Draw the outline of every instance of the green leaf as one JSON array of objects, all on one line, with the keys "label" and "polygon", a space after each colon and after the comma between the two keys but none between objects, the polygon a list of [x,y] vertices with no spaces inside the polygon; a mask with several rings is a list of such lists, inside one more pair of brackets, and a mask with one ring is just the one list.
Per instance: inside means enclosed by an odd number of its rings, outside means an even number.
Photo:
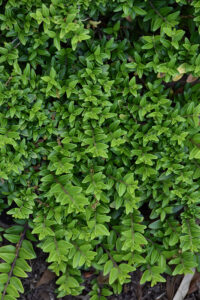
[{"label": "green leaf", "polygon": [[74,256],[73,261],[73,268],[77,268],[78,267],[81,256],[80,252],[78,250]]},{"label": "green leaf", "polygon": [[20,279],[16,277],[12,276],[14,277],[11,277],[10,282],[14,287],[15,285],[15,287],[20,293],[24,293],[24,289]]},{"label": "green leaf", "polygon": [[197,144],[200,143],[200,134],[199,133],[197,134],[192,137],[192,141]]},{"label": "green leaf", "polygon": [[105,263],[104,268],[103,275],[105,276],[106,275],[110,272],[113,267],[113,264],[111,260],[109,260]]},{"label": "green leaf", "polygon": [[10,264],[6,263],[0,263],[0,272],[4,273],[8,273],[9,272],[11,268]]},{"label": "green leaf", "polygon": [[8,245],[0,247],[0,253],[15,253],[16,249],[13,245]]},{"label": "green leaf", "polygon": [[46,182],[53,182],[54,178],[54,176],[50,174],[48,175],[47,175],[41,178],[41,181]]},{"label": "green leaf", "polygon": [[44,17],[48,17],[49,15],[49,10],[45,4],[43,2],[42,7],[42,13]]},{"label": "green leaf", "polygon": [[31,242],[26,240],[23,240],[22,245],[22,246],[19,251],[19,257],[26,259],[32,259],[36,258],[36,254],[35,253]]},{"label": "green leaf", "polygon": [[16,300],[16,297],[15,296],[7,295],[4,297],[4,300]]},{"label": "green leaf", "polygon": [[[5,262],[9,264],[13,262],[15,257],[15,254],[13,253],[1,253],[0,251],[0,258],[2,258]],[[0,250],[1,252],[1,248]]]},{"label": "green leaf", "polygon": [[141,8],[138,6],[133,6],[133,9],[136,14],[141,15],[141,16],[146,15],[146,11]]},{"label": "green leaf", "polygon": [[31,272],[32,270],[32,269],[25,260],[26,259],[20,258],[19,257],[16,261],[16,266],[20,267],[21,268],[26,272]]},{"label": "green leaf", "polygon": [[149,270],[148,270],[144,271],[144,272],[141,278],[140,283],[141,284],[147,283],[146,282],[151,280],[151,274]]},{"label": "green leaf", "polygon": [[200,148],[199,148],[195,146],[190,153],[189,159],[200,159]]},{"label": "green leaf", "polygon": [[4,274],[0,274],[0,283],[3,284],[7,282],[8,278],[8,274],[2,273]]},{"label": "green leaf", "polygon": [[118,193],[120,197],[123,196],[124,192],[125,194],[126,189],[126,185],[124,183],[120,183],[118,187]]},{"label": "green leaf", "polygon": [[118,277],[118,275],[119,273],[117,268],[112,268],[109,276],[109,284],[113,284]]},{"label": "green leaf", "polygon": [[73,51],[74,50],[75,51],[77,44],[79,40],[78,36],[74,35],[71,41]]},{"label": "green leaf", "polygon": [[171,236],[170,234],[169,245],[172,246],[173,246],[178,243],[179,239],[179,235],[174,232],[172,232]]},{"label": "green leaf", "polygon": [[198,179],[200,176],[200,168],[197,168],[194,173],[193,179]]},{"label": "green leaf", "polygon": [[108,297],[106,296],[111,296],[113,294],[109,289],[103,288],[101,292],[102,295]]},{"label": "green leaf", "polygon": [[18,243],[20,239],[20,235],[9,234],[5,234],[3,235],[4,237],[5,238],[12,243]]},{"label": "green leaf", "polygon": [[15,276],[25,278],[29,276],[23,271],[23,269],[17,266],[15,266],[13,270],[13,273]]},{"label": "green leaf", "polygon": [[158,229],[162,227],[162,222],[159,220],[158,220],[154,222],[149,225],[149,228],[154,229]]},{"label": "green leaf", "polygon": [[110,235],[110,234],[107,228],[102,224],[97,224],[95,227],[96,236],[105,236],[103,235],[108,236]]},{"label": "green leaf", "polygon": [[168,35],[170,37],[171,37],[173,33],[172,34],[172,29],[169,27],[164,27],[163,29],[164,33]]},{"label": "green leaf", "polygon": [[18,298],[20,296],[17,290],[14,285],[13,286],[10,282],[10,285],[9,283],[6,289],[7,294],[9,294],[11,296]]},{"label": "green leaf", "polygon": [[159,257],[159,252],[155,249],[154,248],[151,254],[151,263],[152,265],[155,264]]},{"label": "green leaf", "polygon": [[158,30],[161,26],[163,22],[163,21],[160,17],[156,17],[154,20],[152,28],[153,32],[154,31]]},{"label": "green leaf", "polygon": [[57,36],[55,37],[54,38],[54,44],[58,51],[60,51],[61,50],[60,41],[59,37]]},{"label": "green leaf", "polygon": [[123,263],[119,265],[119,268],[122,272],[127,273],[133,272],[135,269],[134,267],[124,263]]},{"label": "green leaf", "polygon": [[1,47],[0,48],[0,54],[2,54],[3,55],[8,53],[8,49]]}]

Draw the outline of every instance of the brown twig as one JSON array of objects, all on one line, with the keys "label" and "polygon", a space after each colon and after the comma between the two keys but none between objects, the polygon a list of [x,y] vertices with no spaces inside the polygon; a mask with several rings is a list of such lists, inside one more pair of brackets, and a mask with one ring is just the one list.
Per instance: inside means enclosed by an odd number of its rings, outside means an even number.
[{"label": "brown twig", "polygon": [[49,205],[43,202],[39,199],[36,199],[37,202],[42,206],[49,207]]},{"label": "brown twig", "polygon": [[119,270],[119,267],[115,260],[113,258],[109,251],[104,247],[105,246],[101,244],[101,246],[108,255],[114,266],[116,268]]},{"label": "brown twig", "polygon": [[13,44],[20,39],[18,37],[14,39],[11,43]]},{"label": "brown twig", "polygon": [[8,85],[12,78],[12,76],[10,76],[5,84],[6,87]]},{"label": "brown twig", "polygon": [[200,83],[200,80],[198,79],[190,83],[185,81],[187,80],[185,79],[181,79],[181,80],[174,82],[173,81],[169,82],[164,82],[164,81],[162,82],[166,88],[172,88],[177,85],[177,83],[181,85],[182,86],[183,86],[187,83],[188,83],[192,86],[196,85],[196,84]]},{"label": "brown twig", "polygon": [[8,275],[8,278],[3,291],[2,295],[1,300],[4,300],[4,296],[5,298],[7,288],[10,281],[11,275],[12,277],[13,270],[15,266],[17,258],[18,258],[20,249],[22,245],[22,243],[25,237],[26,232],[28,228],[28,223],[26,223],[24,227],[24,229],[22,233],[21,234],[20,240],[16,246],[16,252],[14,260],[12,264],[11,269]]},{"label": "brown twig", "polygon": [[183,15],[179,17],[182,18],[187,18],[185,19],[190,18],[194,18],[194,16],[190,15]]},{"label": "brown twig", "polygon": [[75,204],[75,200],[74,199],[70,194],[60,182],[59,182],[55,176],[54,177],[54,178],[57,184],[59,184],[63,192],[69,197],[71,201]]},{"label": "brown twig", "polygon": [[22,43],[19,42],[13,47],[16,48]]},{"label": "brown twig", "polygon": [[159,13],[161,12],[159,12],[151,1],[149,1],[150,5],[156,13],[156,14],[162,18],[166,23],[167,21],[168,20]]}]

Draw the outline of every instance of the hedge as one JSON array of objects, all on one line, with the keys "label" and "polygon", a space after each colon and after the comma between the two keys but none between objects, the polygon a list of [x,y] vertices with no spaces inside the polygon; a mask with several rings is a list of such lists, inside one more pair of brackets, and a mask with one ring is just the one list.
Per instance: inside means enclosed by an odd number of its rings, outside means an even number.
[{"label": "hedge", "polygon": [[[121,293],[123,284],[131,281],[130,273],[139,268],[142,272],[141,284],[149,280],[152,285],[166,280],[163,274],[184,274],[199,266],[200,236],[200,125],[199,121],[200,109],[200,54],[199,49],[200,35],[200,2],[196,0],[111,0],[67,0],[0,0],[0,55],[0,206],[1,221],[0,274],[0,295],[2,300],[15,300],[24,290],[22,282],[31,269],[27,261],[36,257],[38,246],[46,254],[49,267],[57,276],[57,288],[58,298],[69,294],[77,296],[84,290],[84,272],[95,274],[90,294],[90,300],[105,299],[113,293]],[[99,273],[104,279],[104,284],[98,280]]]}]

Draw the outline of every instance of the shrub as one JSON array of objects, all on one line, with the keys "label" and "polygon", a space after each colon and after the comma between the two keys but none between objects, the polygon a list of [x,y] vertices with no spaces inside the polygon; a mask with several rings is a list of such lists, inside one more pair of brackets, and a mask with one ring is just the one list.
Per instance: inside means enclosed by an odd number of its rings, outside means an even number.
[{"label": "shrub", "polygon": [[200,88],[198,78],[200,74],[200,60],[199,45],[200,19],[199,0],[142,1],[130,0],[67,1],[63,0],[1,0],[0,13],[1,30],[0,65],[0,195],[0,210],[2,219],[6,217],[13,226],[1,229],[2,246],[0,250],[0,257],[3,261],[0,265],[0,289],[1,299],[14,300],[23,289],[20,277],[25,277],[30,268],[26,261],[35,257],[32,242],[46,253],[50,269],[57,274],[58,298],[68,294],[77,295],[84,289],[83,270],[90,270],[97,275],[103,272],[105,285],[93,280],[91,299],[104,299],[112,293],[120,293],[123,284],[130,281],[130,273],[138,267],[144,272],[140,282],[151,281],[152,285],[165,280],[162,274],[183,274],[198,266],[200,243],[199,210],[200,196],[200,129],[199,124],[200,106],[199,102]]}]

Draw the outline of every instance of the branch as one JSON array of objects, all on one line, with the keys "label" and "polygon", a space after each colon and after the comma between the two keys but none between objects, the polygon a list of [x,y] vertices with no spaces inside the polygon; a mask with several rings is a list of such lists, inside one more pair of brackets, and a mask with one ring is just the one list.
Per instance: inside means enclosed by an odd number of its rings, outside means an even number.
[{"label": "branch", "polygon": [[167,21],[167,19],[160,14],[160,13],[156,8],[151,1],[149,1],[150,5],[159,17],[161,17],[166,23]]},{"label": "branch", "polygon": [[6,87],[8,85],[12,78],[12,76],[10,76],[5,84]]},{"label": "branch", "polygon": [[28,228],[28,223],[26,223],[24,227],[24,229],[22,233],[21,234],[20,240],[16,246],[16,252],[14,260],[12,264],[11,269],[8,275],[8,279],[5,285],[2,295],[1,300],[4,300],[4,296],[5,298],[7,288],[10,281],[11,275],[12,277],[13,270],[15,266],[17,258],[18,258],[20,249],[22,245],[22,243],[25,237],[26,232]]},{"label": "branch", "polygon": [[117,264],[108,250],[101,244],[101,246],[108,255],[113,264],[115,268],[119,269],[119,268],[118,264]]},{"label": "branch", "polygon": [[179,17],[183,18],[187,18],[186,19],[190,18],[194,18],[194,16],[192,15],[183,15]]},{"label": "branch", "polygon": [[22,43],[19,42],[13,47],[16,48]]},{"label": "branch", "polygon": [[120,179],[117,179],[116,177],[109,175],[108,176],[108,177],[114,180],[123,184],[127,186],[131,186],[131,184],[127,184],[127,183]]},{"label": "branch", "polygon": [[37,202],[41,205],[47,207],[49,207],[49,205],[43,202],[39,199],[36,199]]},{"label": "branch", "polygon": [[57,184],[59,184],[63,192],[67,195],[68,195],[68,196],[73,203],[75,203],[75,200],[74,199],[70,194],[65,188],[57,179],[53,174],[55,180]]},{"label": "branch", "polygon": [[11,43],[13,44],[20,39],[18,37],[14,39]]}]

